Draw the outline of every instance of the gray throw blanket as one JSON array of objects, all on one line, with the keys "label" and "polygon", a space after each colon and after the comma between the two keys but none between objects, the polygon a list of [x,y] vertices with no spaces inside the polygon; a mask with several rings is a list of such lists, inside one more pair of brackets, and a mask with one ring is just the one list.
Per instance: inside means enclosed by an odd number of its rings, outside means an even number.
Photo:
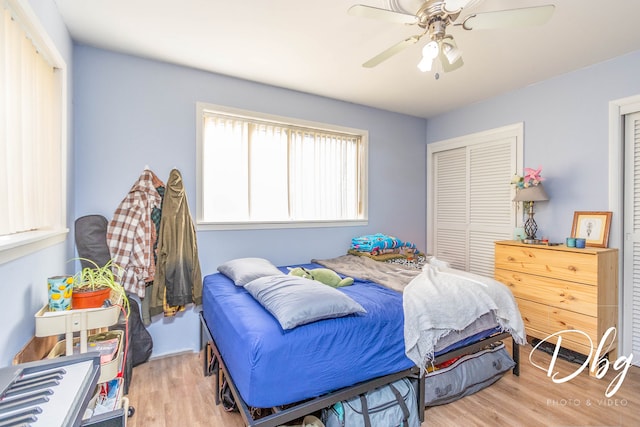
[{"label": "gray throw blanket", "polygon": [[412,269],[353,255],[345,255],[332,259],[311,261],[347,276],[373,281],[403,294],[405,353],[423,372],[427,365],[433,358],[437,341],[455,331],[461,331],[485,314],[492,312],[501,329],[510,333],[518,344],[525,344],[526,338],[523,321],[512,293],[505,285],[491,278],[446,267],[446,263],[433,259],[420,270]]},{"label": "gray throw blanket", "polygon": [[391,289],[402,293],[409,282],[421,273],[421,270],[412,269],[397,265],[373,260],[369,258],[349,254],[330,259],[320,260],[314,259],[310,261],[319,264],[346,276],[372,281]]},{"label": "gray throw blanket", "polygon": [[403,295],[405,349],[407,356],[422,369],[433,359],[435,346],[438,340],[453,331],[460,331],[484,314],[493,312],[501,330],[509,332],[518,344],[525,344],[526,337],[522,318],[512,293],[505,285],[491,278],[449,268],[440,268],[427,264],[421,273],[406,287]]}]

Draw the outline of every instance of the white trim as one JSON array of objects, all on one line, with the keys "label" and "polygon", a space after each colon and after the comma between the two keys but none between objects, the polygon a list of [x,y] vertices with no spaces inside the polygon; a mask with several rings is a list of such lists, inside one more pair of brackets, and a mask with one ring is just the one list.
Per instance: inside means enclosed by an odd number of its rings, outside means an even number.
[{"label": "white trim", "polygon": [[0,265],[56,244],[64,242],[69,231],[67,228],[58,230],[42,230],[30,232],[20,233],[14,235],[0,236]]},{"label": "white trim", "polygon": [[196,120],[196,157],[195,161],[196,167],[196,226],[197,230],[200,230],[200,224],[204,215],[203,186],[202,178],[203,166],[203,146],[202,142],[203,132],[203,122],[204,112],[208,105],[201,102],[196,102],[196,112],[195,116]]},{"label": "white trim", "polygon": [[434,152],[458,148],[464,146],[468,146],[494,140],[498,138],[515,136],[519,139],[519,143],[522,143],[524,124],[522,121],[514,124],[475,133],[452,138],[427,144],[427,149]]},{"label": "white trim", "polygon": [[36,14],[31,7],[29,1],[25,0],[6,0],[12,12],[14,12],[22,25],[24,25],[34,45],[38,48],[40,53],[50,62],[55,66],[61,65],[66,67],[66,64],[62,56],[59,52],[55,44],[48,34],[45,28],[41,23]]},{"label": "white trim", "polygon": [[609,101],[609,210],[613,212],[610,233],[609,246],[619,248],[618,273],[618,332],[619,354],[631,354],[632,329],[624,327],[631,324],[631,310],[625,310],[624,300],[631,301],[633,286],[624,287],[624,230],[623,226],[624,204],[624,126],[624,115],[633,112],[640,111],[640,95]]},{"label": "white trim", "polygon": [[201,117],[204,112],[219,113],[242,117],[249,119],[257,119],[289,125],[295,125],[333,132],[341,132],[348,134],[360,136],[369,133],[365,130],[336,125],[276,115],[248,110],[202,102],[196,102],[197,118]]}]

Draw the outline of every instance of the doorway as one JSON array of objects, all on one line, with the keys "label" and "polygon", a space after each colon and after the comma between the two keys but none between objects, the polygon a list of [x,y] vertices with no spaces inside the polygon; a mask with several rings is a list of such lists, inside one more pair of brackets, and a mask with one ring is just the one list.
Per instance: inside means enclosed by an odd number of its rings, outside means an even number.
[{"label": "doorway", "polygon": [[[620,248],[619,265],[620,277],[618,302],[619,312],[619,346],[622,354],[640,354],[640,260],[640,206],[636,208],[636,200],[640,201],[640,167],[636,166],[636,160],[640,160],[640,95],[610,102],[609,111],[609,137],[610,159],[609,163],[610,179],[610,209],[615,212],[620,212],[612,223],[610,246]],[[640,367],[640,360],[635,359],[632,364]]]}]

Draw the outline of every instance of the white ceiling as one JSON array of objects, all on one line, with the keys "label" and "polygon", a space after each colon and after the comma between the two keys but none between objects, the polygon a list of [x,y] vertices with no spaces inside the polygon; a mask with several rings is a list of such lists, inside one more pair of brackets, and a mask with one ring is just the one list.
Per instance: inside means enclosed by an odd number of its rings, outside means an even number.
[{"label": "white ceiling", "polygon": [[346,12],[355,3],[387,8],[388,0],[55,0],[73,38],[79,43],[188,66],[263,83],[426,118],[487,98],[640,49],[640,0],[485,0],[461,13],[461,18],[474,13],[555,3],[555,12],[547,24],[537,27],[467,31],[458,26],[450,26],[447,31],[454,36],[458,46],[463,52],[464,66],[435,80],[433,73],[421,73],[416,67],[426,38],[372,69],[364,69],[361,64],[383,50],[412,35],[420,33],[420,28],[353,16]]}]

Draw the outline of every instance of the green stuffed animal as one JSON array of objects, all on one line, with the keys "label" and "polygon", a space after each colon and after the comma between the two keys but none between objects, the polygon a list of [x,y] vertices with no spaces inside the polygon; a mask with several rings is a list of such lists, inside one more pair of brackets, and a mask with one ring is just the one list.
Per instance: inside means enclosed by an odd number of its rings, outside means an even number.
[{"label": "green stuffed animal", "polygon": [[293,268],[289,268],[289,275],[292,275],[306,278],[318,281],[329,286],[336,288],[351,285],[354,281],[354,279],[350,277],[341,278],[337,273],[332,270],[325,268],[306,269],[302,267],[297,267]]}]

